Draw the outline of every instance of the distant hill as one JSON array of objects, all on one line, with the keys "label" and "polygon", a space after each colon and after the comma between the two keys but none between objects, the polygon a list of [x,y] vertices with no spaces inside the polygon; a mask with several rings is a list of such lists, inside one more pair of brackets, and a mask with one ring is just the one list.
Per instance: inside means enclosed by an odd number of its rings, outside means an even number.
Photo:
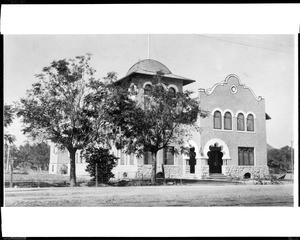
[{"label": "distant hill", "polygon": [[272,149],[276,149],[273,147],[267,143],[267,151]]}]

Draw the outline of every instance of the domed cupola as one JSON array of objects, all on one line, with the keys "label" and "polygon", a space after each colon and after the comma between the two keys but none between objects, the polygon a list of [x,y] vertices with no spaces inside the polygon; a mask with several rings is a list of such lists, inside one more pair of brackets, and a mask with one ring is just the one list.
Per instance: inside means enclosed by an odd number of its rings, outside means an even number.
[{"label": "domed cupola", "polygon": [[151,59],[144,59],[146,60],[141,60],[133,65],[128,71],[126,75],[122,78],[117,81],[116,84],[118,84],[123,81],[131,78],[134,76],[155,76],[158,72],[162,73],[162,77],[167,80],[172,82],[172,78],[177,80],[175,81],[182,80],[182,86],[192,83],[196,81],[194,80],[177,75],[173,74],[166,66],[158,61]]},{"label": "domed cupola", "polygon": [[164,74],[172,74],[172,73],[166,66],[159,62],[155,60],[149,59],[144,59],[146,60],[142,60],[133,65],[128,71],[126,75],[127,76],[134,72],[144,71],[146,72],[150,72],[155,74],[158,72],[160,72]]}]

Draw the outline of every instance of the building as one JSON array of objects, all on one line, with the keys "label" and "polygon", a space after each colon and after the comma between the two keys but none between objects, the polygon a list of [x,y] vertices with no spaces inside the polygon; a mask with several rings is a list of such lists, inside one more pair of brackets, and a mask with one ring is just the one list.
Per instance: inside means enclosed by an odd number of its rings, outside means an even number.
[{"label": "building", "polygon": [[[164,164],[165,177],[170,178],[194,178],[201,179],[222,174],[227,176],[251,178],[256,175],[264,176],[268,174],[267,159],[266,128],[266,120],[271,118],[265,112],[265,101],[261,96],[257,97],[251,89],[243,84],[238,76],[231,74],[223,81],[214,85],[209,89],[199,89],[200,108],[207,110],[211,113],[207,118],[197,120],[202,132],[194,132],[192,139],[186,142],[186,146],[190,148],[190,154],[176,155],[171,146],[158,152],[157,173],[161,171],[161,165]],[[154,82],[153,76],[159,72],[163,73],[161,83],[164,88],[176,92],[181,92],[186,85],[191,84],[196,81],[173,74],[166,66],[155,60],[147,59],[138,62],[131,67],[125,76],[117,81],[130,81],[132,87],[136,92],[137,101],[142,101]],[[113,170],[116,178],[151,178],[151,158],[146,155],[138,159],[134,154],[128,155],[114,148],[112,150],[119,159],[118,164]],[[57,150],[52,144],[50,158],[49,173],[60,173],[63,166],[68,168],[68,153]],[[79,152],[76,158],[76,171],[78,175],[86,174],[85,169],[86,164]]]}]

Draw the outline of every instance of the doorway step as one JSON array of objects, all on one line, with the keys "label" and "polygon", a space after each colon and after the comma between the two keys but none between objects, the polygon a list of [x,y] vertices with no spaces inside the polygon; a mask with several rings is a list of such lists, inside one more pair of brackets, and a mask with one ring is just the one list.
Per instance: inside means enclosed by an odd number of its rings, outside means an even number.
[{"label": "doorway step", "polygon": [[223,181],[230,181],[231,179],[223,174],[221,173],[212,173],[208,175],[206,179],[214,180]]}]

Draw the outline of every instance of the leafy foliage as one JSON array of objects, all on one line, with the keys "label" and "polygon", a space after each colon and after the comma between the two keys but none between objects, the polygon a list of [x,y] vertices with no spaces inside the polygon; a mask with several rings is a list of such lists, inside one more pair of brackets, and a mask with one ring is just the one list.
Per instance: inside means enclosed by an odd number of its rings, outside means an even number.
[{"label": "leafy foliage", "polygon": [[31,145],[27,142],[25,145],[21,145],[20,147],[13,146],[11,150],[11,156],[14,160],[14,168],[19,167],[17,168],[25,169],[29,168],[35,170],[48,170],[49,163],[50,157],[50,147],[45,143],[40,143]]},{"label": "leafy foliage", "polygon": [[192,92],[189,91],[173,93],[166,90],[161,86],[161,75],[158,73],[153,79],[153,87],[150,94],[146,96],[140,101],[134,99],[128,90],[130,83],[126,82],[121,84],[115,84],[115,88],[114,93],[107,102],[105,110],[108,121],[118,127],[116,130],[116,142],[117,148],[122,148],[127,153],[134,153],[139,156],[147,152],[151,152],[153,161],[152,170],[152,182],[154,185],[156,178],[156,156],[158,151],[170,145],[174,145],[176,153],[186,150],[183,146],[186,140],[191,139],[191,129],[199,130],[196,123],[198,116],[205,117],[207,113],[199,109],[199,103],[191,97]]},{"label": "leafy foliage", "polygon": [[289,170],[293,169],[292,163],[291,152],[292,151],[294,151],[294,149],[292,149],[288,146],[286,146],[280,149],[272,149],[268,150],[267,157],[268,161],[268,165],[274,173],[283,173],[288,171]]},{"label": "leafy foliage", "polygon": [[[95,71],[90,65],[91,54],[85,56],[78,56],[74,59],[53,61],[48,67],[44,67],[41,74],[37,74],[38,82],[34,83],[31,89],[27,91],[26,97],[21,99],[18,109],[18,116],[22,117],[22,120],[25,125],[23,132],[28,134],[34,139],[38,138],[52,140],[59,148],[68,150],[70,154],[70,186],[76,185],[75,157],[76,151],[83,148],[92,143],[102,143],[105,139],[103,132],[101,131],[103,123],[101,106],[107,91],[104,84],[94,78]],[[98,97],[96,98],[91,98],[91,94]]]},{"label": "leafy foliage", "polygon": [[[16,109],[11,105],[4,104],[4,127],[6,128],[13,122],[15,115],[15,113]],[[7,132],[4,133],[4,138],[6,147],[7,147],[7,143],[12,144],[16,141],[16,140],[15,136]]]},{"label": "leafy foliage", "polygon": [[99,183],[106,183],[110,180],[109,179],[114,177],[114,174],[110,171],[116,166],[118,157],[115,157],[112,153],[111,155],[108,149],[101,148],[103,147],[89,146],[85,151],[84,156],[88,164],[86,168],[92,178],[92,181],[96,181],[96,164],[97,166],[97,179]]}]

